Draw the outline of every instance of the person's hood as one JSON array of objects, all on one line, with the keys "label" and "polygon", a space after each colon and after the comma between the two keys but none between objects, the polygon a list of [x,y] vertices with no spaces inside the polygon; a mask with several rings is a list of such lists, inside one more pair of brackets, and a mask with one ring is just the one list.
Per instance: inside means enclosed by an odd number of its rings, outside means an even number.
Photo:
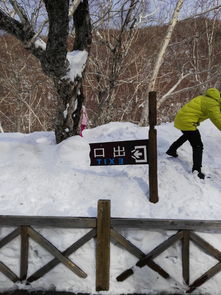
[{"label": "person's hood", "polygon": [[220,91],[216,88],[209,88],[209,90],[208,88],[204,94],[205,95],[212,98],[216,100],[221,104],[221,102]]}]

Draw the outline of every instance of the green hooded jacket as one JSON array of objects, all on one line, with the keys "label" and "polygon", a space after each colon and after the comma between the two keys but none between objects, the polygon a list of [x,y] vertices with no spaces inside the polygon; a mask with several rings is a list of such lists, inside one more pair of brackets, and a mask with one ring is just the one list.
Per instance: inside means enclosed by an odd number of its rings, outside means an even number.
[{"label": "green hooded jacket", "polygon": [[210,88],[202,95],[198,96],[194,98],[182,107],[178,112],[175,118],[174,125],[177,128],[184,131],[191,131],[196,130],[198,125],[203,121],[209,118],[215,126],[221,131],[221,99],[219,90],[215,88]]}]

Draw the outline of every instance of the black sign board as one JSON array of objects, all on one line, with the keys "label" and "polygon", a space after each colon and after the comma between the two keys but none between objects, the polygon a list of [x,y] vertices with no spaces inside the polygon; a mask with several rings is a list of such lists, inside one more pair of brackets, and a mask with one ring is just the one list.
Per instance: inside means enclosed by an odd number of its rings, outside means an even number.
[{"label": "black sign board", "polygon": [[90,144],[90,152],[91,166],[95,166],[118,165],[128,165],[147,164],[149,163],[148,158],[148,140],[136,140],[132,141],[121,141],[115,142],[93,143]]}]

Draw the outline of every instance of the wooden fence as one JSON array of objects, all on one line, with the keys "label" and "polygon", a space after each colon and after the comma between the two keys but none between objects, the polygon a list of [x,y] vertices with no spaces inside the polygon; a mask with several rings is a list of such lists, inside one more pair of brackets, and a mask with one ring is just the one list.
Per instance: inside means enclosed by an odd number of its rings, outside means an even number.
[{"label": "wooden fence", "polygon": [[[182,252],[182,274],[186,285],[187,293],[190,293],[211,278],[221,270],[221,252],[214,247],[195,233],[195,231],[212,232],[210,233],[221,232],[221,221],[201,220],[144,219],[132,218],[111,218],[110,211],[110,200],[99,200],[97,218],[73,217],[41,217],[19,216],[0,216],[0,226],[4,227],[8,226],[17,228],[0,240],[0,249],[19,235],[21,236],[20,259],[20,273],[18,277],[7,265],[0,261],[0,271],[13,282],[25,281],[28,283],[35,281],[42,277],[58,264],[61,263],[71,270],[76,275],[84,279],[87,275],[81,268],[68,258],[71,254],[93,238],[96,238],[96,291],[109,291],[110,257],[110,242],[113,241],[122,247],[133,255],[138,259],[136,266],[141,268],[145,266],[149,267],[156,272],[162,277],[167,280],[171,278],[170,274],[153,260],[179,240],[181,242]],[[177,232],[171,236],[148,253],[145,253],[123,236],[117,229],[118,227],[126,229],[134,228],[145,230],[172,230]],[[54,245],[33,228],[35,226],[46,227],[69,228],[90,228],[91,230],[63,252],[59,251]],[[207,254],[217,259],[217,264],[211,268],[201,276],[193,282],[190,282],[190,240]],[[53,259],[27,278],[28,268],[29,237],[32,239],[53,255]],[[129,268],[117,276],[117,281],[121,281],[125,280],[134,273],[134,267]]]}]

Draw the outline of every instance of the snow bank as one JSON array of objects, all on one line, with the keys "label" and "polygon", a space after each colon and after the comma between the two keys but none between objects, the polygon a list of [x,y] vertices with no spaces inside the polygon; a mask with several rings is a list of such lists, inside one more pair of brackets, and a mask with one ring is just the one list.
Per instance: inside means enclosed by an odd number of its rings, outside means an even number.
[{"label": "snow bank", "polygon": [[[37,132],[27,135],[15,133],[0,134],[0,215],[88,216],[93,218],[97,213],[97,200],[102,199],[111,199],[111,217],[171,218],[178,219],[221,219],[221,160],[220,153],[221,139],[220,134],[210,122],[204,122],[200,128],[204,145],[203,171],[212,178],[201,180],[191,174],[191,148],[187,142],[179,149],[179,159],[173,159],[166,156],[165,152],[169,146],[181,133],[170,124],[164,124],[157,127],[158,135],[158,167],[159,201],[156,205],[148,202],[148,165],[125,166],[91,167],[89,156],[89,143],[96,142],[142,139],[148,138],[148,128],[140,127],[130,123],[119,123],[115,122],[89,130],[84,130],[84,137],[76,136],[56,145],[53,132]],[[143,293],[165,291],[175,294],[184,292],[185,288],[182,279],[180,244],[178,243],[161,254],[155,261],[169,272],[173,279],[169,281],[162,278],[156,273],[147,267],[135,270],[135,274],[122,283],[116,282],[116,277],[122,272],[136,263],[137,259],[112,243],[111,248],[111,277],[109,294],[134,293]],[[89,275],[86,279],[80,279],[62,265],[58,265],[44,277],[28,286],[21,284],[13,284],[0,272],[0,291],[15,287],[33,289],[40,288],[74,292],[95,293],[95,259],[94,250],[95,242],[92,240],[69,257]],[[162,241],[169,237],[174,232],[133,230],[121,230],[121,233],[144,252],[147,253]],[[89,230],[43,229],[36,229],[62,251],[87,232]],[[206,256],[191,244],[191,282],[211,266],[218,262],[214,259]],[[2,248],[0,252],[0,260],[9,266],[15,273],[19,275],[19,237]],[[30,241],[29,276],[53,257],[35,243]],[[192,294],[220,294],[220,273],[197,290]],[[221,250],[220,242],[221,236],[217,234],[200,233],[216,247]],[[0,228],[0,238],[4,237],[12,228]]]}]

